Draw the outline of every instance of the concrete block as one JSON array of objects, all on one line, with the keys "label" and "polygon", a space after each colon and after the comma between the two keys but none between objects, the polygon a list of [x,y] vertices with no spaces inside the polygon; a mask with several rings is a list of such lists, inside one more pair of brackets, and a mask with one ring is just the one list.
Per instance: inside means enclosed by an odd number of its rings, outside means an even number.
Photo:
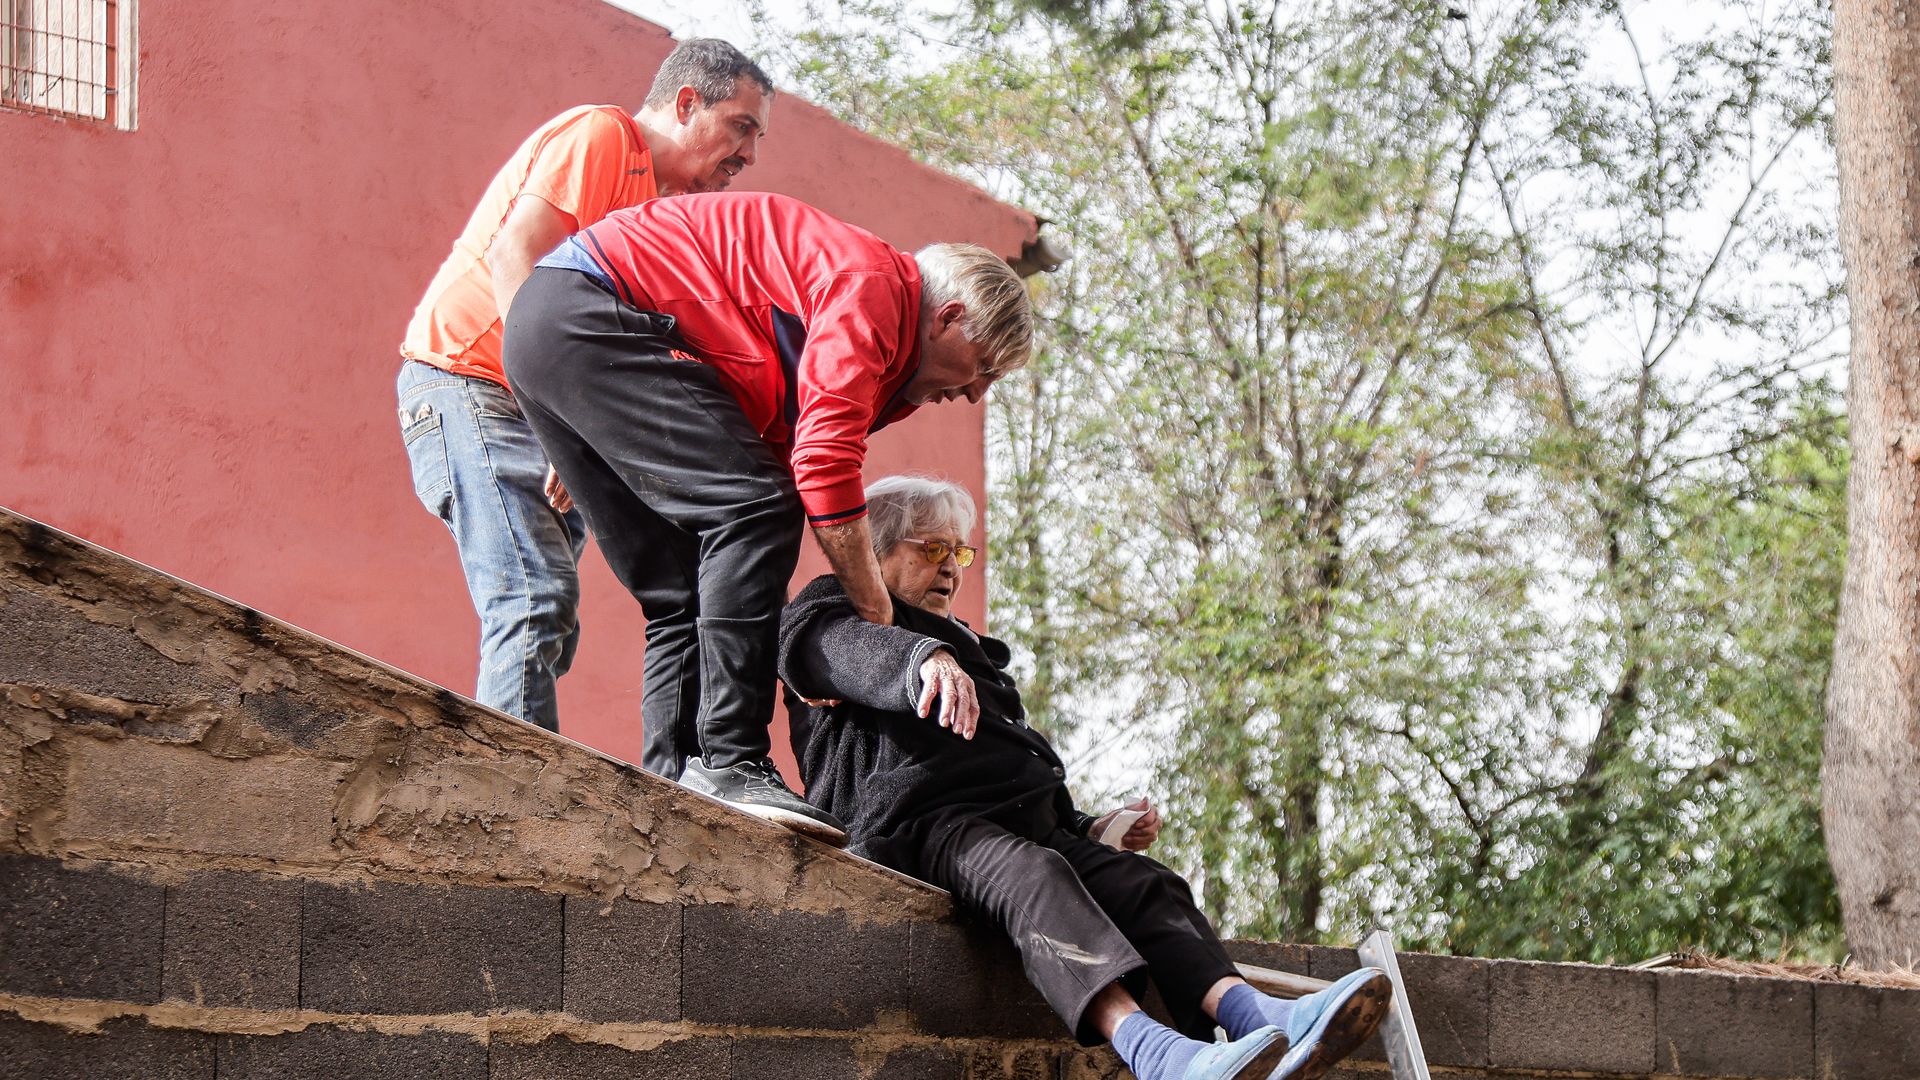
[{"label": "concrete block", "polygon": [[1815,983],[1795,980],[1745,977],[1706,971],[1680,970],[1657,972],[1657,1067],[1660,1072],[1691,1076],[1762,1078],[1812,1077],[1813,1071]]},{"label": "concrete block", "polygon": [[91,622],[75,608],[54,601],[36,591],[1,585],[6,591],[0,609],[0,639],[10,643],[0,654],[0,682],[69,688],[100,696],[156,704],[183,704],[202,700],[231,701],[235,694],[229,683],[193,665],[175,662],[146,642],[132,629]]},{"label": "concrete block", "polygon": [[497,1039],[492,1043],[492,1080],[692,1080],[722,1080],[727,1076],[730,1040],[724,1037],[696,1037],[665,1042],[647,1050],[630,1050],[616,1046],[575,1042],[560,1036],[533,1044],[508,1043]]},{"label": "concrete block", "polygon": [[[28,786],[29,753],[38,758],[44,726],[36,720],[20,715],[12,708],[7,690],[0,689],[0,850],[19,851],[27,827],[24,819],[37,809],[41,794]],[[36,745],[36,751],[28,752],[29,739]]]},{"label": "concrete block", "polygon": [[680,1019],[682,914],[681,906],[576,896],[565,898],[564,1008],[567,1013],[584,1019],[607,1022],[674,1021]]},{"label": "concrete block", "polygon": [[218,1040],[218,1080],[312,1080],[323,1077],[385,1078],[412,1080],[485,1080],[488,1076],[488,1045],[466,1034],[430,1030],[408,1036],[316,1025],[295,1032],[266,1036],[224,1036]]},{"label": "concrete block", "polygon": [[1493,960],[1490,969],[1489,1068],[1558,1069],[1642,1075],[1655,1070],[1655,983],[1653,973],[1598,966]]},{"label": "concrete block", "polygon": [[1330,982],[1358,968],[1357,950],[1351,948],[1314,945],[1293,947],[1303,950],[1308,960],[1306,974],[1316,979]]},{"label": "concrete block", "polygon": [[810,1080],[864,1080],[863,1073],[851,1042],[845,1039],[821,1038],[744,1037],[732,1040],[727,1077],[731,1080],[790,1080],[804,1076]]},{"label": "concrete block", "polygon": [[1306,945],[1273,943],[1241,939],[1223,941],[1230,958],[1237,963],[1245,963],[1301,975],[1311,975],[1312,958],[1316,947]]},{"label": "concrete block", "polygon": [[241,694],[238,711],[268,738],[304,749],[316,749],[324,742],[331,743],[332,733],[351,722],[352,717],[336,708],[332,708],[294,690],[284,688],[266,692]]},{"label": "concrete block", "polygon": [[325,1011],[424,1014],[514,1009],[557,1012],[562,1006],[562,898],[521,889],[382,883],[369,887],[308,882],[302,899],[301,1006]]},{"label": "concrete block", "polygon": [[956,1050],[944,1046],[915,1046],[895,1049],[887,1053],[878,1066],[869,1076],[869,1080],[965,1080],[965,1067],[963,1059]]},{"label": "concrete block", "polygon": [[965,1055],[965,1080],[1060,1080],[1061,1056],[1059,1050],[1030,1047],[974,1045]]},{"label": "concrete block", "polygon": [[229,735],[232,746],[253,754],[292,753],[338,761],[362,762],[371,757],[390,755],[392,742],[409,736],[397,710],[380,708],[358,697],[359,688],[315,679],[303,679],[297,687],[243,692],[226,712],[240,721]]},{"label": "concrete block", "polygon": [[96,864],[86,868],[68,868],[56,860],[23,855],[0,856],[0,990],[36,996],[94,998],[142,1004],[156,1002],[161,992],[164,888]]},{"label": "concrete block", "polygon": [[35,1080],[215,1080],[215,1046],[210,1036],[190,1031],[149,1027],[143,1020],[112,1019],[93,1031],[81,1033],[58,1025],[28,1021],[14,1014],[0,1012],[0,1075]]},{"label": "concrete block", "polygon": [[[1400,953],[1397,959],[1428,1064],[1482,1069],[1488,1065],[1489,998],[1489,960],[1414,953]],[[1310,947],[1310,976],[1331,982],[1359,967],[1356,950],[1346,948]],[[1375,1035],[1352,1056],[1356,1061],[1385,1061],[1382,1039]]]},{"label": "concrete block", "polygon": [[1877,988],[1850,984],[1820,983],[1815,985],[1815,1074],[1823,1080],[1912,1080],[1920,1075],[1920,990]]},{"label": "concrete block", "polygon": [[1065,1024],[1026,978],[1015,947],[999,929],[973,920],[963,923],[913,922],[911,932],[909,1004],[918,1029],[934,1035],[1009,1038],[1072,1038]]},{"label": "concrete block", "polygon": [[763,1025],[773,1016],[784,1027],[841,1030],[869,1026],[882,1010],[905,1010],[908,997],[909,924],[856,924],[843,917],[784,910],[771,911],[710,904],[685,908],[683,937],[682,1016],[690,1022]]},{"label": "concrete block", "polygon": [[1061,1080],[1133,1080],[1133,1074],[1128,1071],[1118,1056],[1108,1047],[1083,1048],[1079,1047],[1065,1052],[1061,1057],[1059,1067]]},{"label": "concrete block", "polygon": [[167,889],[163,967],[163,997],[208,1006],[241,1006],[262,1009],[298,1008],[299,988],[301,882],[249,874],[216,872],[199,874]]},{"label": "concrete block", "polygon": [[332,806],[339,788],[352,766],[290,757],[217,758],[196,747],[155,744],[136,739],[112,740],[74,739],[61,805],[64,839],[69,843],[93,843],[307,862],[334,861]]}]

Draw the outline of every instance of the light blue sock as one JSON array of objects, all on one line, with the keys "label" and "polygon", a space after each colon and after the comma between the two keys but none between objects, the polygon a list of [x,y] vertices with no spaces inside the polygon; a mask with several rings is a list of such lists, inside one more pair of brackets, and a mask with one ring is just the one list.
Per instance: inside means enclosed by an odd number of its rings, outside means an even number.
[{"label": "light blue sock", "polygon": [[1124,1018],[1117,1027],[1112,1039],[1114,1049],[1138,1080],[1179,1080],[1187,1066],[1205,1045],[1187,1038],[1154,1020],[1143,1012],[1135,1012]]},{"label": "light blue sock", "polygon": [[1293,1002],[1267,995],[1242,982],[1230,988],[1223,996],[1219,1004],[1216,1018],[1232,1040],[1237,1040],[1264,1026],[1271,1025],[1285,1029],[1293,1009]]}]

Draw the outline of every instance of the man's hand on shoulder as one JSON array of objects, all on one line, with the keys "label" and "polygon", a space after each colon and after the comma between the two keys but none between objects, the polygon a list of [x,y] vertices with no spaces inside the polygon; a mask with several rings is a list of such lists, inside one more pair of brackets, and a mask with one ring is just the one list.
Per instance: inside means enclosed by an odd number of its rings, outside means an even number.
[{"label": "man's hand on shoulder", "polygon": [[870,546],[869,524],[864,517],[850,522],[814,527],[813,534],[856,612],[864,619],[880,625],[891,625],[893,621],[892,600]]}]

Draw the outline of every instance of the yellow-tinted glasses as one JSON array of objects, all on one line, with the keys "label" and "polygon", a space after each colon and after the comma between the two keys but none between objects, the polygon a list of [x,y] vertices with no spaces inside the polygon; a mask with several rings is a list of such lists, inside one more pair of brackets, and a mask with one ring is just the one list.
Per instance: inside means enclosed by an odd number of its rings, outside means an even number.
[{"label": "yellow-tinted glasses", "polygon": [[958,565],[963,568],[968,567],[973,563],[977,549],[963,544],[957,545],[938,540],[903,539],[901,542],[918,545],[922,548],[922,553],[928,564],[939,565],[951,554]]}]

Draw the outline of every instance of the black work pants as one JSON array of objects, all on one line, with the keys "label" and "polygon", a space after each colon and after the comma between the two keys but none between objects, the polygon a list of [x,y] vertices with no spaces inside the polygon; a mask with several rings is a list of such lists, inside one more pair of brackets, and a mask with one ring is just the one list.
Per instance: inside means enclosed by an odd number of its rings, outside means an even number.
[{"label": "black work pants", "polygon": [[1205,993],[1219,980],[1237,973],[1205,915],[1196,906],[1189,886],[1179,874],[1144,855],[1114,850],[1060,828],[1050,812],[1035,821],[970,818],[955,825],[921,851],[917,875],[948,890],[964,908],[989,918],[1008,933],[1020,954],[1027,977],[1086,1046],[1104,1041],[1084,1018],[1088,1005],[1106,986],[1119,981],[1138,999],[1144,990],[1143,974],[1152,977],[1179,1031],[1209,1041],[1215,1025],[1201,1007]]},{"label": "black work pants", "polygon": [[767,756],[774,696],[776,624],[796,562],[804,518],[790,473],[760,437],[712,367],[690,357],[669,316],[633,309],[584,272],[539,266],[515,296],[505,330],[504,365],[510,385],[556,472],[583,513],[593,537],[616,576],[641,604],[647,621],[643,674],[644,767],[676,779],[686,759],[697,754],[716,769]]}]

